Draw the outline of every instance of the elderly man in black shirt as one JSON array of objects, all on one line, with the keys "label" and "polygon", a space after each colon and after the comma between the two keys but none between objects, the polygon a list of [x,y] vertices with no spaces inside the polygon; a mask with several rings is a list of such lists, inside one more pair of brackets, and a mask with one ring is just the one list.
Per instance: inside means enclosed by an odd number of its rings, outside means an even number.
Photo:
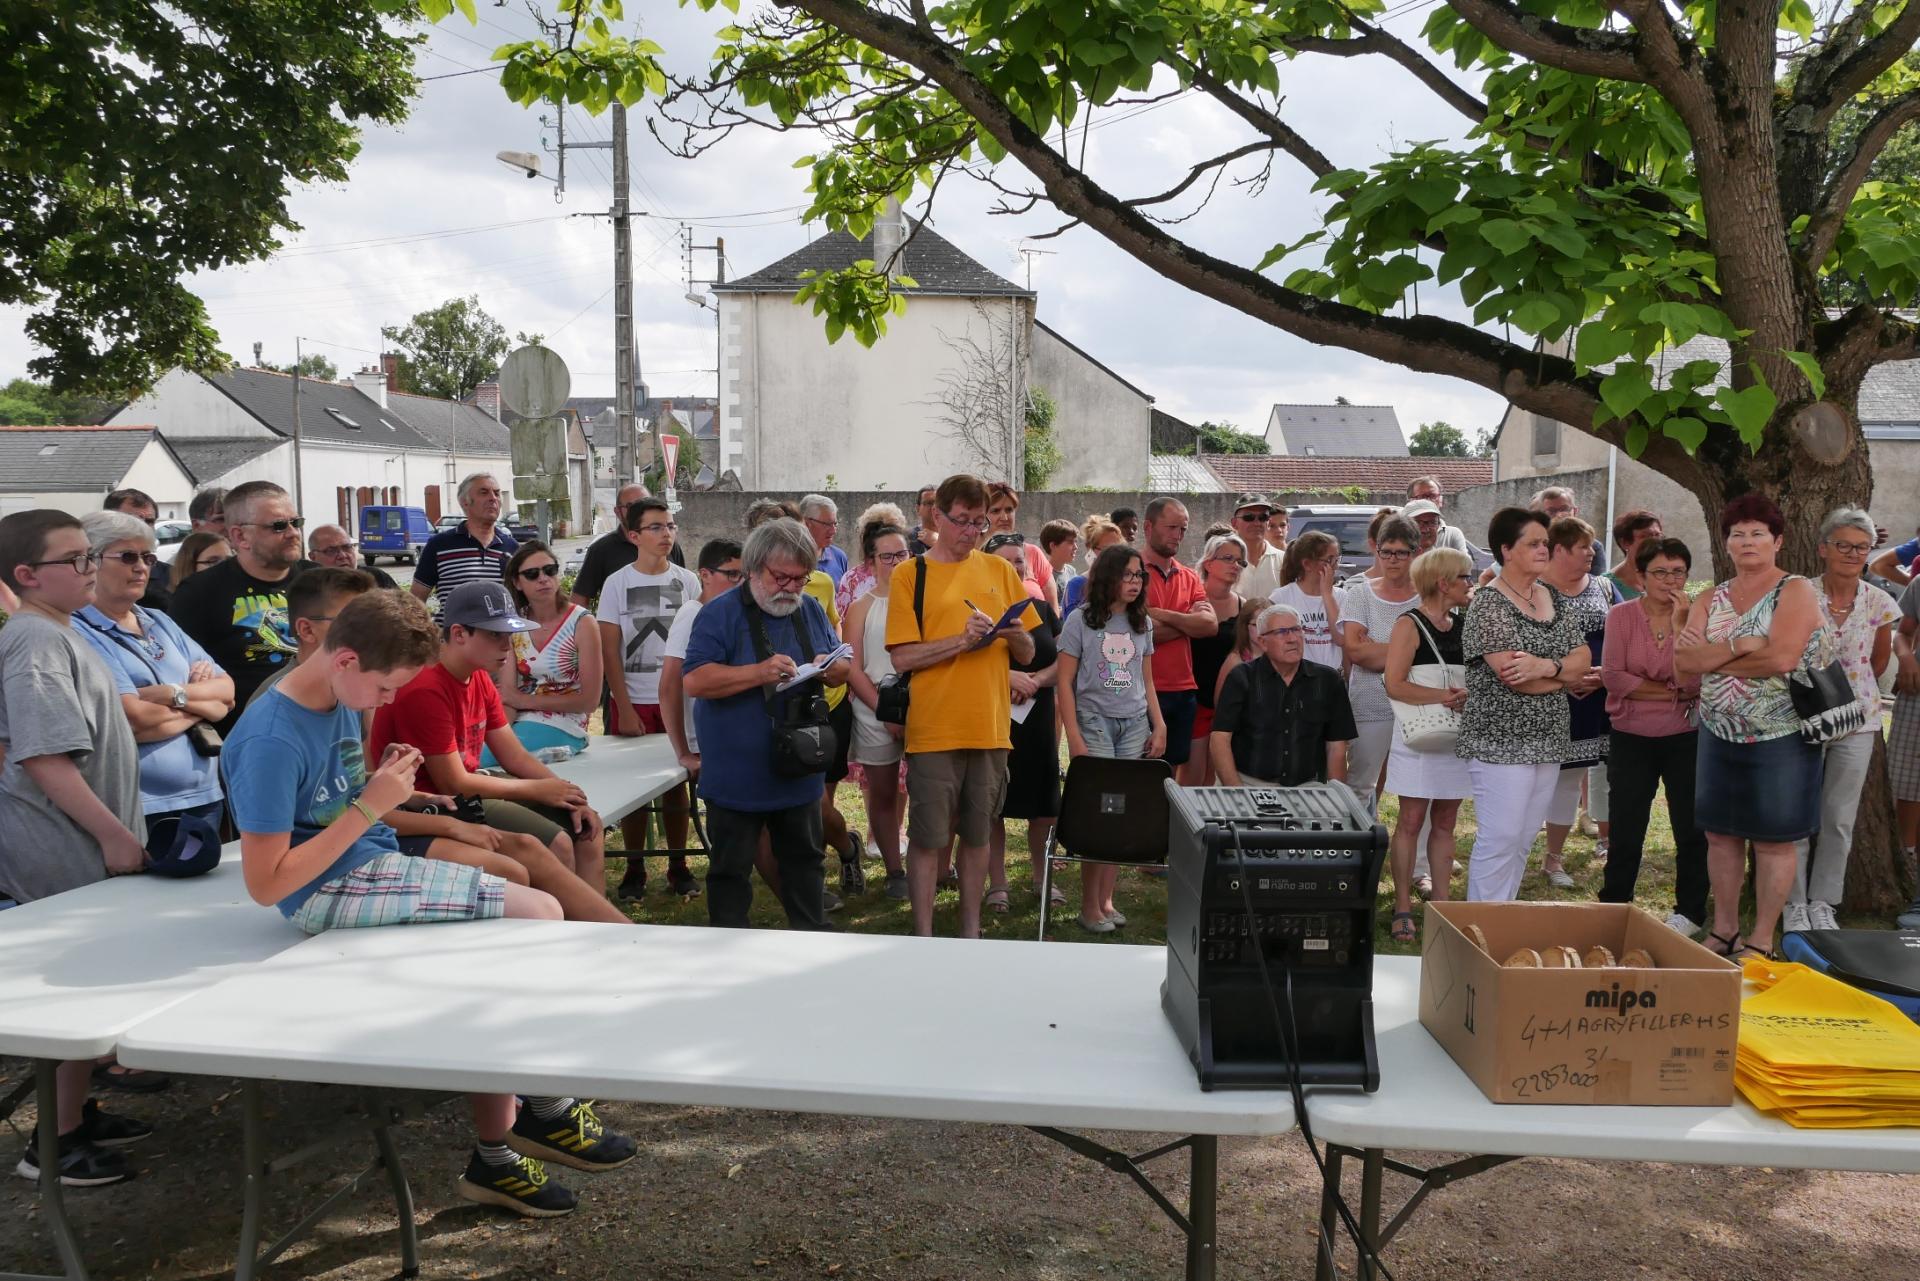
[{"label": "elderly man in black shirt", "polygon": [[1218,695],[1209,748],[1221,786],[1296,786],[1315,781],[1346,780],[1349,742],[1358,736],[1344,681],[1336,670],[1304,659],[1305,636],[1301,618],[1292,607],[1275,604],[1260,612],[1254,625],[1262,656],[1233,668]]}]

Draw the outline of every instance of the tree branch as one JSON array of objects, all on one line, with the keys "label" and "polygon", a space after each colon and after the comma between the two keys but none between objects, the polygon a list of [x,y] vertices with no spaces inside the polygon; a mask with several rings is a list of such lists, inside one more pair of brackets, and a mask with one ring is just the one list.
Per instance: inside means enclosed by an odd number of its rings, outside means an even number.
[{"label": "tree branch", "polygon": [[1442,69],[1396,36],[1362,21],[1353,20],[1351,26],[1363,34],[1353,38],[1301,37],[1288,38],[1285,43],[1296,52],[1346,57],[1380,54],[1401,65],[1451,107],[1476,124],[1484,122],[1489,114],[1488,104],[1451,80]]},{"label": "tree branch", "polygon": [[[1456,377],[1498,392],[1520,407],[1587,429],[1599,404],[1597,377],[1580,374],[1570,360],[1508,342],[1464,323],[1430,315],[1397,318],[1315,298],[1287,288],[1239,264],[1219,259],[1175,238],[1073,167],[1038,135],[938,37],[856,0],[789,0],[796,6],[886,55],[926,73],[1040,182],[1054,207],[1085,224],[1165,278],[1312,343],[1346,349],[1410,369]],[[1689,469],[1692,460],[1663,436],[1650,444],[1645,457],[1656,466]],[[1611,424],[1594,432],[1604,439],[1622,439],[1625,427]]]},{"label": "tree branch", "polygon": [[[1811,272],[1816,272],[1834,246],[1853,198],[1868,176],[1874,162],[1899,131],[1920,117],[1920,90],[1892,99],[1862,129],[1852,152],[1823,193],[1819,207],[1810,220],[1801,256],[1804,266]],[[1920,0],[1912,0],[1912,7],[1920,7]]]},{"label": "tree branch", "polygon": [[1190,63],[1188,67],[1193,83],[1298,161],[1318,178],[1332,172],[1336,166],[1321,152],[1272,112],[1239,94],[1201,67]]},{"label": "tree branch", "polygon": [[1911,50],[1920,38],[1920,0],[1909,0],[1902,11],[1880,34],[1857,45],[1874,4],[1866,0],[1836,29],[1825,50],[1804,62],[1794,96],[1795,102],[1813,108],[1815,125],[1826,126],[1845,103]]},{"label": "tree branch", "polygon": [[1554,68],[1597,77],[1642,83],[1650,81],[1636,59],[1640,46],[1639,38],[1610,31],[1571,27],[1527,13],[1506,0],[1447,0],[1448,5],[1471,25],[1502,48]]},{"label": "tree branch", "polygon": [[1280,144],[1269,141],[1250,143],[1194,165],[1186,176],[1172,188],[1152,196],[1129,199],[1123,202],[1128,207],[1137,208],[1148,205],[1164,203],[1175,198],[1190,187],[1207,171],[1222,167],[1245,156],[1276,150]]}]

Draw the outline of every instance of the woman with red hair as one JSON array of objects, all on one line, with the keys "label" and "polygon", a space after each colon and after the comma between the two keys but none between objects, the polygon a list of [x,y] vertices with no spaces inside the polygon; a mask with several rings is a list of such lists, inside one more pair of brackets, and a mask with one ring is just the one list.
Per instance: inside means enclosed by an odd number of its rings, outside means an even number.
[{"label": "woman with red hair", "polygon": [[[1822,772],[1822,748],[1803,739],[1788,684],[1791,674],[1831,663],[1836,648],[1812,583],[1777,566],[1785,522],[1777,506],[1763,495],[1749,494],[1729,502],[1718,523],[1735,575],[1694,602],[1673,659],[1676,673],[1701,675],[1695,821],[1706,834],[1713,910],[1707,946],[1734,959],[1773,950],[1776,927],[1795,880],[1798,842],[1819,830]],[[1739,913],[1749,845],[1753,853],[1755,905],[1752,927],[1742,934]]]}]

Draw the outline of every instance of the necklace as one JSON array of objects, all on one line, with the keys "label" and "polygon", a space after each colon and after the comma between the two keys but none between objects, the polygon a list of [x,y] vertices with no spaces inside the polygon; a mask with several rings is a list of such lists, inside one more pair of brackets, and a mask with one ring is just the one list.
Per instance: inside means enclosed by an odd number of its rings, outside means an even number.
[{"label": "necklace", "polygon": [[1524,597],[1501,572],[1495,580],[1528,618],[1538,621],[1534,614],[1534,594],[1532,588]]}]

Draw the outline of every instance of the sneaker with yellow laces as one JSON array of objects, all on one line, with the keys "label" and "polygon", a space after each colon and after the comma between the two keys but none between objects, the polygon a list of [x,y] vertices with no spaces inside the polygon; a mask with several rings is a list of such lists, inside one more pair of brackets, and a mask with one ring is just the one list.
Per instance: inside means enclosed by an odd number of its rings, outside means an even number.
[{"label": "sneaker with yellow laces", "polygon": [[561,1217],[573,1212],[578,1203],[578,1195],[551,1179],[543,1161],[515,1153],[505,1162],[491,1162],[476,1148],[457,1186],[458,1194],[466,1200],[505,1209],[527,1217]]},{"label": "sneaker with yellow laces", "polygon": [[539,1113],[553,1107],[544,1100],[530,1100],[520,1110],[505,1142],[519,1154],[591,1172],[611,1170],[627,1164],[638,1152],[633,1138],[604,1128],[590,1100],[556,1100],[557,1114],[543,1118]]}]

